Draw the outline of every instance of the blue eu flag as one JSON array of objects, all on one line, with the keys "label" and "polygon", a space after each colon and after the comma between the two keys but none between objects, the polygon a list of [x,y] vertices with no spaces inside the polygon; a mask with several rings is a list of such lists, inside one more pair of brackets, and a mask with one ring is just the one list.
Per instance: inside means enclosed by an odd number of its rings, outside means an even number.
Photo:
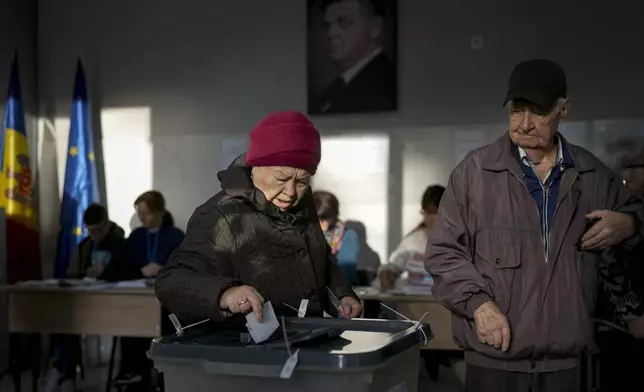
[{"label": "blue eu flag", "polygon": [[85,77],[82,65],[79,59],[76,73],[71,115],[69,140],[65,173],[61,214],[61,230],[59,235],[55,269],[55,277],[61,279],[66,277],[71,256],[78,245],[87,235],[83,222],[83,216],[84,212],[90,204],[99,201],[93,142],[86,87]]}]

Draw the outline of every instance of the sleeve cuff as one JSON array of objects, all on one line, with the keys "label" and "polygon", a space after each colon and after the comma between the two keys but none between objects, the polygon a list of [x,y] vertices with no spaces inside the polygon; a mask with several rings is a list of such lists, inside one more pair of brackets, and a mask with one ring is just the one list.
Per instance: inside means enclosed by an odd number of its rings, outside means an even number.
[{"label": "sleeve cuff", "polygon": [[630,248],[634,248],[639,245],[639,244],[644,238],[644,225],[638,213],[629,213],[633,220],[634,229],[634,233],[632,236],[625,240],[623,244]]},{"label": "sleeve cuff", "polygon": [[345,297],[352,297],[360,301],[360,299],[355,292],[351,289],[342,289],[337,292],[334,293],[338,299],[339,300],[340,300]]},{"label": "sleeve cuff", "polygon": [[474,295],[468,299],[465,303],[465,310],[469,318],[472,319],[474,311],[481,305],[487,302],[493,301],[493,299],[488,295],[484,293],[480,293]]},{"label": "sleeve cuff", "polygon": [[221,297],[226,290],[233,287],[240,286],[242,282],[236,281],[231,281],[222,285],[219,291],[219,293],[216,297],[216,301],[214,305],[215,311],[215,317],[210,317],[215,320],[223,318],[228,318],[233,316],[233,313],[227,310],[221,309],[220,304],[219,306]]}]

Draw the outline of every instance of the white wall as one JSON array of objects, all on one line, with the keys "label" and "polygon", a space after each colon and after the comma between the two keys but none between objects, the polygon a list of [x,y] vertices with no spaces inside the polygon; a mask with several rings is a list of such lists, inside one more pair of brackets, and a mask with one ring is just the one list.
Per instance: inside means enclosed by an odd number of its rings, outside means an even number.
[{"label": "white wall", "polygon": [[[232,135],[244,136],[263,115],[275,110],[306,108],[305,0],[189,1],[180,5],[171,0],[107,1],[59,0],[39,1],[38,58],[41,115],[53,125],[55,119],[68,117],[75,61],[78,55],[84,57],[93,104],[104,109],[149,108],[149,127],[125,125],[126,117],[102,127],[96,140],[103,140],[104,162],[110,166],[105,181],[110,211],[121,219],[132,212],[128,200],[134,182],[163,191],[179,223],[185,224],[192,209],[218,189],[214,167],[220,167],[221,142]],[[389,180],[387,186],[387,249],[393,248],[403,232],[416,222],[419,196],[426,185],[445,182],[454,162],[453,131],[458,130],[484,130],[489,140],[503,132],[504,113],[500,106],[508,73],[514,63],[532,57],[547,56],[561,63],[569,74],[570,95],[573,101],[572,121],[641,116],[641,93],[644,89],[644,53],[641,49],[643,2],[617,0],[610,9],[579,0],[564,2],[549,0],[527,13],[510,0],[442,2],[399,0],[399,112],[379,115],[352,115],[314,118],[324,135],[371,133],[381,129],[390,136]],[[51,164],[57,145],[66,144],[65,128],[55,127],[44,145]],[[50,176],[40,188],[49,190],[52,202],[41,206],[44,214],[57,215],[56,189]],[[484,38],[483,51],[471,50],[470,39],[478,34]],[[128,137],[152,150],[137,156]],[[120,164],[124,172],[113,173]]]}]

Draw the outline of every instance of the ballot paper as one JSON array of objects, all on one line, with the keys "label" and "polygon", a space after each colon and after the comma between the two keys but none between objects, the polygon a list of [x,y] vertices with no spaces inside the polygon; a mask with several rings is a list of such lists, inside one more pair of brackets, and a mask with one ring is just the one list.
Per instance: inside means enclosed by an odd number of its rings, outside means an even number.
[{"label": "ballot paper", "polygon": [[307,299],[303,299],[300,304],[298,311],[298,316],[299,318],[303,318],[306,314],[307,308],[308,308],[309,300]]},{"label": "ballot paper", "polygon": [[247,321],[246,326],[250,333],[255,343],[260,343],[266,340],[276,331],[279,326],[279,322],[278,321],[271,303],[268,300],[264,305],[262,322],[258,322],[254,312],[249,313],[246,317]]}]

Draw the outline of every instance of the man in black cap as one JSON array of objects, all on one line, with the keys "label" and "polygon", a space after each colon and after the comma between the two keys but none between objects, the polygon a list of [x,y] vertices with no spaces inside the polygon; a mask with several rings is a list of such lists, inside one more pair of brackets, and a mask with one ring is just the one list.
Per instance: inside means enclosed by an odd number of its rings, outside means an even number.
[{"label": "man in black cap", "polygon": [[624,267],[614,254],[633,251],[644,237],[644,207],[615,174],[585,149],[568,143],[557,130],[569,111],[565,73],[558,64],[540,59],[519,63],[511,73],[505,104],[509,111],[509,131],[494,143],[471,152],[451,174],[433,229],[428,240],[426,267],[434,279],[433,295],[453,313],[454,341],[465,350],[467,391],[558,392],[576,391],[580,387],[579,360],[593,344],[593,310],[599,282],[603,283],[623,319],[631,318],[638,304],[628,290]]}]

